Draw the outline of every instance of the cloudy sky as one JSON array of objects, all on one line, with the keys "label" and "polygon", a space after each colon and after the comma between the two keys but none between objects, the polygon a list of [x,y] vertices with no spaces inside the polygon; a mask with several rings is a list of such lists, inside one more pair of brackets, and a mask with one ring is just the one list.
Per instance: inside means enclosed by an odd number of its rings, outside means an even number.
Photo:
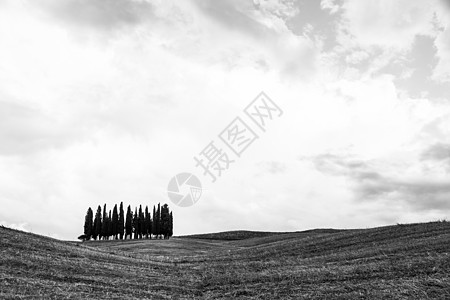
[{"label": "cloudy sky", "polygon": [[[0,0],[0,224],[64,239],[75,239],[81,232],[87,208],[107,204],[108,208],[121,201],[128,205],[167,203],[174,212],[174,235],[239,229],[289,231],[321,227],[352,228],[450,218],[450,3],[445,1],[375,0],[228,1],[64,0]],[[218,135],[263,90],[285,113],[272,121],[265,132],[258,132],[259,137],[213,184],[193,160],[211,141],[219,143]],[[189,208],[176,207],[167,197],[168,180],[182,171],[197,174],[204,188],[202,198]]]}]

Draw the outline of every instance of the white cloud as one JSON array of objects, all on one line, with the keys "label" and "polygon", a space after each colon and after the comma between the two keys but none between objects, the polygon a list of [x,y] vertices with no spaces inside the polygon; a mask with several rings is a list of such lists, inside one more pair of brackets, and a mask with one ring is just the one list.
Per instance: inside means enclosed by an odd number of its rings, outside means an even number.
[{"label": "white cloud", "polygon": [[450,25],[447,25],[447,28],[438,35],[435,41],[435,45],[437,49],[437,56],[439,57],[439,61],[434,70],[433,78],[439,81],[446,82],[450,82]]},{"label": "white cloud", "polygon": [[364,47],[369,47],[376,46],[396,50],[404,50],[410,48],[416,34],[430,35],[433,34],[433,27],[431,21],[433,20],[434,6],[427,1],[391,1],[387,0],[379,1],[373,0],[362,2],[363,1],[347,0],[343,6],[345,22],[344,28],[355,37],[356,43]]},{"label": "white cloud", "polygon": [[0,221],[0,225],[13,229],[19,230],[27,232],[30,232],[29,225],[26,223],[21,223],[17,224],[11,223],[4,221]]},{"label": "white cloud", "polygon": [[335,3],[337,1],[333,0],[322,0],[320,4],[322,9],[326,10],[330,10],[329,11],[330,14],[334,14],[340,9],[339,5]]},{"label": "white cloud", "polygon": [[450,80],[450,49],[449,45],[450,39],[450,7],[447,1],[442,0],[438,2],[439,4],[436,8],[435,20],[434,21],[437,28],[438,33],[434,44],[437,51],[436,55],[439,60],[434,70],[433,77],[435,80],[448,83]]}]

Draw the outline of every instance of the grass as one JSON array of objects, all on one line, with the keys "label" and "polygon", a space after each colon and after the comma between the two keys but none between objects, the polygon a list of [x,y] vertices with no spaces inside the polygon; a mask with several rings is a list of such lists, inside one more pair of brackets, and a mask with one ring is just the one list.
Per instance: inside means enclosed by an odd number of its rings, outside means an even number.
[{"label": "grass", "polygon": [[181,237],[164,240],[114,241],[77,243],[60,241],[41,236],[0,227],[0,298],[22,299],[236,299],[450,299],[450,222],[432,222],[426,223],[353,230],[316,230],[288,233],[267,233],[243,231]]},{"label": "grass", "polygon": [[210,240],[240,240],[258,237],[263,237],[275,235],[283,234],[286,232],[273,232],[253,231],[238,230],[234,231],[230,231],[214,233],[200,234],[181,236],[181,238],[201,239]]},{"label": "grass", "polygon": [[[291,232],[271,232],[255,231],[238,230],[234,231],[229,231],[214,233],[199,234],[180,236],[180,238],[202,239],[211,240],[241,240],[253,238],[258,237],[263,237],[278,236],[281,234],[293,233]],[[300,233],[305,234],[328,233],[333,233],[341,231],[336,229],[315,229],[303,231]]]}]

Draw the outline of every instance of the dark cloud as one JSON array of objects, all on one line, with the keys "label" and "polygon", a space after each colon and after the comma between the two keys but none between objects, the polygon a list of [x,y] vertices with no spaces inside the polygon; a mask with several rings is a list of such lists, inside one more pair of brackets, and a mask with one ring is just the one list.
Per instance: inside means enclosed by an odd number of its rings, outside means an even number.
[{"label": "dark cloud", "polygon": [[441,0],[442,4],[443,2],[444,4],[447,8],[449,11],[450,9],[450,0]]},{"label": "dark cloud", "polygon": [[381,176],[372,170],[369,166],[367,162],[360,160],[355,159],[350,157],[340,156],[328,153],[329,154],[323,154],[313,157],[312,161],[317,170],[321,171],[321,172],[339,176],[348,176],[353,178],[356,180],[361,181],[367,179],[378,178]]},{"label": "dark cloud", "polygon": [[[434,38],[422,35],[416,36],[410,52],[402,59],[393,61],[379,72],[382,73],[390,73],[396,76],[395,83],[398,87],[407,91],[412,97],[422,97],[427,96],[433,98],[446,98],[450,85],[449,83],[432,81],[433,71],[438,63],[437,50],[434,44]],[[405,77],[400,76],[405,69],[411,69],[412,71],[410,75]]]},{"label": "dark cloud", "polygon": [[297,8],[299,9],[299,13],[295,15],[286,22],[287,25],[295,34],[300,35],[315,36],[319,37],[323,44],[323,50],[328,51],[337,45],[336,38],[339,18],[341,17],[339,11],[331,16],[328,11],[321,8],[320,1],[311,0],[313,1],[298,1],[295,3]]},{"label": "dark cloud", "polygon": [[194,2],[204,14],[230,29],[235,30],[239,32],[248,34],[257,38],[261,38],[275,34],[265,26],[249,17],[246,12],[253,9],[258,9],[251,1],[222,1],[202,0],[200,1],[194,1]]},{"label": "dark cloud", "polygon": [[[371,161],[364,161],[355,159],[351,156],[328,154],[323,154],[310,158],[318,171],[337,176],[343,176],[349,179],[355,194],[355,201],[392,201],[405,203],[412,209],[421,211],[424,210],[450,210],[450,182],[434,181],[427,178],[416,179],[398,178],[389,177],[378,171]],[[435,158],[441,157],[447,148],[439,146],[434,148],[430,153]]]},{"label": "dark cloud", "polygon": [[423,160],[446,161],[450,161],[450,144],[438,143],[431,146],[422,153],[421,157]]},{"label": "dark cloud", "polygon": [[450,175],[450,144],[438,143],[436,143],[428,148],[424,151],[422,152],[421,159],[424,161],[432,161],[436,162],[445,168]]},{"label": "dark cloud", "polygon": [[[253,48],[255,40],[259,46],[269,49],[276,58],[274,65],[277,65],[284,81],[291,79],[296,80],[300,79],[305,80],[310,79],[315,72],[317,56],[317,52],[308,37],[303,36],[293,33],[288,25],[288,21],[296,14],[296,7],[290,2],[278,2],[272,6],[263,7],[263,1],[256,4],[252,1],[231,0],[227,1],[200,0],[194,2],[202,13],[213,21],[230,30],[244,35],[248,40],[248,45]],[[255,18],[256,15],[264,15],[266,21],[277,21],[270,25]],[[278,21],[283,23],[283,27],[278,25]],[[285,30],[284,24],[288,28]],[[281,35],[280,30],[284,32]]]},{"label": "dark cloud", "polygon": [[385,177],[380,177],[376,179],[368,181],[356,186],[355,191],[359,201],[378,199],[383,200],[401,201],[409,205],[412,209],[421,210],[450,210],[450,183],[448,182],[437,182],[429,180],[422,180],[410,181],[402,179],[393,179]]},{"label": "dark cloud", "polygon": [[134,25],[140,23],[151,16],[153,11],[152,6],[149,2],[145,1],[127,0],[104,0],[100,1],[84,0],[67,0],[63,1],[53,0],[44,0],[40,1],[36,1],[45,12],[62,21],[79,26],[84,26],[104,30],[111,30],[116,29],[125,25]]}]

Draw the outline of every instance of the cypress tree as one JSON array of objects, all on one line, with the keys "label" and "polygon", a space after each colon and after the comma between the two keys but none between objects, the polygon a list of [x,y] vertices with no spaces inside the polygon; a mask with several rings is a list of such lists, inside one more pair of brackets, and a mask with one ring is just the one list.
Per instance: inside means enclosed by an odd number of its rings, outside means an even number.
[{"label": "cypress tree", "polygon": [[111,210],[109,210],[108,223],[108,232],[107,237],[108,235],[108,241],[112,235],[113,226],[112,221],[112,217]]},{"label": "cypress tree", "polygon": [[145,211],[145,237],[148,239],[151,234],[151,220],[150,215],[148,210],[148,206],[146,206]]},{"label": "cypress tree", "polygon": [[129,204],[127,208],[127,213],[125,218],[123,207],[123,202],[121,202],[119,210],[117,204],[107,214],[106,203],[103,208],[99,205],[94,218],[92,209],[89,207],[85,217],[83,237],[87,240],[91,239],[108,240],[112,237],[114,240],[127,238],[132,239],[152,238],[152,235],[160,239],[162,238],[167,239],[173,235],[173,214],[170,210],[167,204],[161,205],[159,202],[157,206],[153,205],[153,214],[149,212],[149,207],[145,205],[145,210],[142,209],[142,204],[135,208],[134,215]]},{"label": "cypress tree", "polygon": [[133,217],[130,205],[129,205],[127,209],[126,221],[125,228],[126,232],[125,239],[126,239],[128,235],[130,240],[131,238],[132,240],[133,222]]},{"label": "cypress tree", "polygon": [[168,238],[169,230],[169,226],[170,218],[169,209],[167,204],[164,204],[161,209],[161,234],[163,235],[164,239],[166,239]]},{"label": "cypress tree", "polygon": [[104,212],[105,217],[103,221],[102,228],[103,231],[104,229],[104,234],[103,238],[104,240],[108,240],[109,238],[109,214]]},{"label": "cypress tree", "polygon": [[106,219],[104,223],[105,223],[105,235],[104,239],[107,240],[109,240],[110,234],[110,226],[111,222],[110,217],[110,213],[108,214],[106,214]]},{"label": "cypress tree", "polygon": [[145,220],[144,215],[142,209],[142,205],[140,205],[139,210],[139,239],[143,239],[142,238],[145,233]]},{"label": "cypress tree", "polygon": [[156,210],[154,205],[153,210],[152,226],[152,233],[155,237],[156,235]]},{"label": "cypress tree", "polygon": [[158,203],[158,207],[156,213],[156,218],[157,216],[156,223],[156,233],[158,238],[161,238],[161,212],[160,203]]},{"label": "cypress tree", "polygon": [[100,240],[101,236],[101,229],[102,225],[101,216],[101,206],[99,205],[95,216],[94,223],[93,232],[93,236],[94,240],[96,240],[98,236]]},{"label": "cypress tree", "polygon": [[152,226],[153,228],[152,223],[153,223],[150,212],[149,213],[149,222],[148,220],[149,224],[149,237],[151,240],[152,236],[153,229]]},{"label": "cypress tree", "polygon": [[106,240],[108,235],[108,217],[106,208],[106,204],[104,204],[103,211],[103,216],[102,220],[103,220],[102,224],[102,228],[101,230],[103,239]]},{"label": "cypress tree", "polygon": [[89,207],[88,209],[85,217],[84,230],[85,239],[88,240],[90,240],[93,235],[93,213],[91,208]]},{"label": "cypress tree", "polygon": [[113,209],[112,218],[112,234],[115,240],[119,239],[118,238],[118,231],[119,219],[117,207],[117,204],[116,204]]},{"label": "cypress tree", "polygon": [[120,240],[124,239],[123,238],[124,232],[124,222],[125,222],[123,206],[123,202],[121,202],[120,205],[119,213],[118,226],[118,232]]},{"label": "cypress tree", "polygon": [[137,208],[136,206],[133,220],[133,227],[134,235],[134,239],[137,239],[138,238],[139,222],[139,218],[137,212]]},{"label": "cypress tree", "polygon": [[173,216],[172,212],[170,212],[169,227],[169,231],[168,236],[171,237],[172,237],[173,233]]}]

